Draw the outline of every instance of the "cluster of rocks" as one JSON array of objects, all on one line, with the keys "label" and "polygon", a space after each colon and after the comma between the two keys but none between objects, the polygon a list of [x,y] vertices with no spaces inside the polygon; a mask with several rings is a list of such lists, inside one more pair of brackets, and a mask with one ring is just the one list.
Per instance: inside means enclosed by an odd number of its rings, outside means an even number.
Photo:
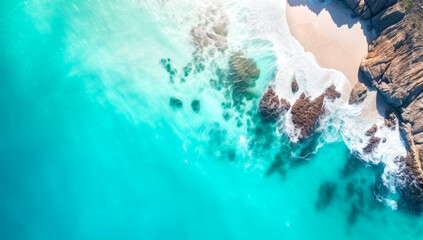
[{"label": "cluster of rocks", "polygon": [[273,121],[278,119],[281,113],[288,111],[290,109],[291,105],[286,99],[282,98],[279,99],[278,95],[276,93],[273,89],[269,87],[260,100],[259,105],[259,111],[265,119]]},{"label": "cluster of rocks", "polygon": [[[183,108],[183,104],[182,100],[179,99],[175,97],[170,97],[169,104],[170,107],[175,110],[181,109]],[[194,99],[191,103],[191,107],[193,111],[193,112],[198,113],[200,110],[200,100],[196,99]]]},{"label": "cluster of rocks", "polygon": [[365,135],[368,136],[374,136],[378,129],[377,125],[375,123],[373,126],[366,131]]},{"label": "cluster of rocks", "polygon": [[[314,99],[312,99],[303,92],[292,106],[288,100],[279,97],[273,89],[270,86],[263,95],[259,103],[259,111],[264,118],[273,121],[278,119],[281,113],[287,112],[291,107],[292,122],[294,123],[295,128],[300,130],[299,139],[301,140],[305,140],[314,134],[319,118],[325,113],[324,102],[325,98],[329,100],[333,100],[341,97],[341,94],[337,91],[335,86],[331,85],[321,95]],[[294,94],[300,89],[295,79],[291,82],[291,89]]]},{"label": "cluster of rocks", "polygon": [[[418,208],[422,213],[423,199],[423,171],[422,166],[423,154],[423,37],[421,30],[423,23],[423,0],[404,1],[390,0],[342,0],[346,5],[352,9],[355,14],[365,20],[369,20],[378,35],[370,44],[368,54],[362,62],[360,68],[360,73],[371,86],[377,89],[379,93],[397,114],[399,119],[391,112],[386,115],[385,126],[395,128],[398,121],[402,135],[406,143],[407,149],[407,156],[402,158],[411,174],[407,174],[407,181],[405,185],[410,187],[402,196],[410,199],[405,200]],[[352,97],[351,102],[361,98]],[[377,143],[376,138],[371,141]]]},{"label": "cluster of rocks", "polygon": [[[423,1],[419,0],[406,3],[393,0],[344,0],[345,4],[351,8],[357,15],[364,19],[369,20],[379,36],[370,44],[368,54],[361,64],[360,73],[371,86],[376,88],[386,101],[398,113],[401,132],[406,142],[408,155],[405,159],[407,165],[423,186],[422,154],[423,148],[423,106],[423,36],[416,27],[416,21],[423,16],[421,12]],[[393,115],[387,117],[386,125],[392,127],[396,124]]]},{"label": "cluster of rocks", "polygon": [[256,64],[253,59],[246,57],[243,52],[240,51],[233,54],[230,58],[230,78],[231,82],[239,87],[244,88],[253,87],[255,86],[255,82],[258,78],[260,74],[260,70],[258,69]]}]

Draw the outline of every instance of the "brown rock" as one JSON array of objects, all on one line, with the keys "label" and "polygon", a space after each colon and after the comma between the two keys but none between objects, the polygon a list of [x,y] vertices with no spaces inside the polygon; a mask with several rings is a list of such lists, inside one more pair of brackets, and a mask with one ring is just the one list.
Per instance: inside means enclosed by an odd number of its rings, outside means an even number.
[{"label": "brown rock", "polygon": [[281,98],[280,101],[276,93],[272,88],[268,88],[266,92],[263,95],[259,103],[259,112],[267,119],[272,121],[277,120],[280,114],[285,111],[288,111],[290,107],[290,103],[285,99]]},{"label": "brown rock", "polygon": [[385,126],[386,126],[392,129],[395,129],[397,121],[397,119],[395,115],[396,114],[391,111],[387,111],[385,114]]},{"label": "brown rock", "polygon": [[296,80],[294,78],[291,84],[291,88],[293,93],[295,93],[299,90],[299,86]]},{"label": "brown rock", "polygon": [[333,100],[341,97],[341,95],[336,89],[335,85],[332,84],[330,87],[325,90],[324,95],[327,98],[331,100]]},{"label": "brown rock", "polygon": [[374,124],[371,128],[366,131],[365,135],[368,136],[372,136],[377,132],[378,128],[376,124]]},{"label": "brown rock", "polygon": [[381,140],[381,138],[373,136],[369,139],[369,141],[368,145],[362,150],[366,153],[370,153],[374,151],[374,150],[379,144]]},{"label": "brown rock", "polygon": [[[399,113],[398,119],[402,136],[406,143],[408,154],[404,160],[407,164],[408,168],[421,183],[423,183],[422,157],[420,153],[423,143],[423,92],[423,36],[422,32],[423,28],[422,14],[423,2],[419,0],[410,2],[391,0],[343,0],[359,17],[366,19],[370,19],[376,32],[379,36],[370,43],[368,54],[365,59],[361,62],[360,73],[378,92],[391,107]],[[386,125],[394,128],[394,122],[387,118]]]},{"label": "brown rock", "polygon": [[315,129],[318,119],[324,112],[324,96],[323,94],[312,101],[309,96],[307,98],[303,92],[300,97],[294,104],[291,110],[292,116],[292,120],[296,128],[300,129],[300,133],[299,138],[300,140],[305,139],[309,137],[314,133]]},{"label": "brown rock", "polygon": [[351,104],[361,102],[367,97],[367,94],[368,90],[364,83],[358,82],[357,82],[352,89],[349,100],[349,104]]}]

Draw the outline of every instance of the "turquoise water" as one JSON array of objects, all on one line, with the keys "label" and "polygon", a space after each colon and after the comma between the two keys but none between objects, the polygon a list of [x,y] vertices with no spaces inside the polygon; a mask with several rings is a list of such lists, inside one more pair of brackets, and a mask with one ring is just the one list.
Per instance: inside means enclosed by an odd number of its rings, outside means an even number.
[{"label": "turquoise water", "polygon": [[[0,239],[317,239],[423,239],[422,219],[406,212],[393,209],[389,202],[377,199],[376,189],[383,189],[383,164],[374,164],[356,159],[351,142],[347,137],[345,128],[340,127],[342,113],[335,113],[323,126],[324,130],[306,145],[290,143],[287,123],[270,124],[262,122],[256,113],[258,98],[244,99],[240,106],[235,106],[227,86],[223,83],[230,53],[241,50],[255,61],[261,72],[252,93],[258,97],[281,70],[281,76],[295,70],[298,75],[319,74],[319,68],[301,68],[307,56],[297,52],[298,46],[288,33],[282,31],[283,39],[267,34],[278,29],[262,28],[264,21],[256,16],[264,9],[248,7],[248,1],[228,2],[218,7],[228,17],[228,48],[225,52],[215,51],[202,62],[204,69],[196,71],[193,58],[194,46],[190,40],[190,31],[199,21],[197,16],[206,12],[208,3],[197,1],[108,0],[72,1],[45,0],[23,1],[3,0],[0,4],[0,111]],[[283,2],[264,1],[281,12],[281,16],[268,13],[269,18],[283,21]],[[182,108],[169,106],[171,96],[182,101]],[[170,59],[172,76],[161,63],[162,59]],[[200,109],[197,114],[191,107],[192,100],[200,100]],[[281,159],[279,167],[275,168],[275,159]],[[189,66],[193,68],[186,78]]]}]

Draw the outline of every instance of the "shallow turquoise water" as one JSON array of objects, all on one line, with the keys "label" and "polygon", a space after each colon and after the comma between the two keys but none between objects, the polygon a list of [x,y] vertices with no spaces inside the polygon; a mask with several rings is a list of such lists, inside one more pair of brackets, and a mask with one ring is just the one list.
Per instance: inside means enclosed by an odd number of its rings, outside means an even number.
[{"label": "shallow turquoise water", "polygon": [[[56,0],[22,1],[7,0],[0,3],[0,72],[1,76],[0,87],[0,233],[1,239],[281,239],[422,239],[422,219],[401,211],[395,211],[375,198],[374,191],[384,167],[361,163],[352,157],[337,128],[332,128],[316,140],[319,144],[312,144],[310,152],[321,146],[316,153],[308,155],[305,161],[291,156],[291,151],[299,154],[298,146],[289,144],[285,134],[277,135],[274,126],[261,123],[255,114],[258,98],[247,101],[244,114],[233,108],[225,108],[220,103],[229,101],[223,90],[214,89],[211,79],[218,80],[213,71],[227,62],[224,56],[217,55],[214,65],[207,62],[205,71],[188,76],[183,83],[179,81],[184,66],[192,60],[193,47],[188,38],[192,23],[192,6],[187,2],[163,1],[60,1]],[[234,48],[241,48],[256,61],[261,74],[254,89],[260,94],[272,78],[278,62],[272,43],[258,38],[242,39],[242,35],[232,34]],[[173,83],[159,62],[167,57],[178,72]],[[249,27],[232,22],[229,31],[240,33],[249,32]],[[170,97],[177,97],[183,101],[182,109],[173,109],[169,104]],[[284,164],[272,173],[271,166],[277,154],[281,154]],[[194,113],[190,105],[193,99],[200,100],[200,113]],[[230,3],[228,13],[237,12],[237,4]]]}]

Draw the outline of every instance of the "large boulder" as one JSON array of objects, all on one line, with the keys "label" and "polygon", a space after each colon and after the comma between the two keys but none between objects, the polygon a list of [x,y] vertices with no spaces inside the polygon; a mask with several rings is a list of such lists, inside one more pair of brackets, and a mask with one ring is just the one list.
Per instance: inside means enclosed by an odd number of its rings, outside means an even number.
[{"label": "large boulder", "polygon": [[[422,18],[423,0],[416,0],[411,2],[392,0],[343,0],[343,2],[362,18],[370,20],[379,37],[370,42],[368,54],[360,64],[360,75],[371,84],[393,109],[397,112],[401,133],[406,143],[407,149],[407,157],[402,159],[406,162],[408,168],[421,183],[423,183],[422,155],[423,143],[423,101],[423,34],[421,34],[423,23]],[[395,125],[388,122],[389,127]]]},{"label": "large boulder", "polygon": [[357,82],[352,89],[349,100],[349,104],[358,103],[364,101],[364,100],[367,96],[368,89],[367,89],[366,85],[360,82]]},{"label": "large boulder", "polygon": [[292,116],[292,120],[296,128],[300,129],[300,133],[299,138],[301,140],[308,138],[314,133],[318,119],[324,112],[324,96],[323,94],[316,98],[312,100],[303,93],[302,93],[300,97],[294,104],[291,110]]},{"label": "large boulder", "polygon": [[398,201],[397,200],[399,209],[405,210],[413,214],[420,216],[423,212],[423,189],[421,184],[419,184],[416,178],[408,169],[405,169],[399,173],[399,186],[397,187],[398,191],[399,189],[400,197]]}]

